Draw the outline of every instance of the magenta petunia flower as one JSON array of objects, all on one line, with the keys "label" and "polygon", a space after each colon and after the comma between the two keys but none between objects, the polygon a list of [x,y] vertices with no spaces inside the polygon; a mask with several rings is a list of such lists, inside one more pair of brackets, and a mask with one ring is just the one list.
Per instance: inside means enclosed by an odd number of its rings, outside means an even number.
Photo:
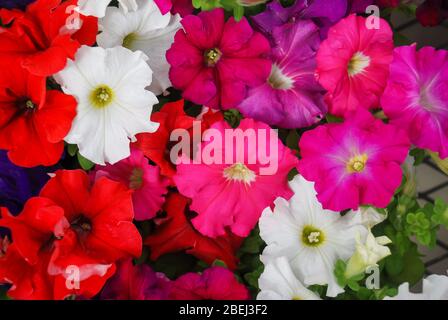
[{"label": "magenta petunia flower", "polygon": [[174,300],[246,300],[250,297],[248,289],[243,284],[239,283],[234,274],[229,270],[225,268],[216,266],[206,269],[202,274],[192,273],[188,273],[183,275],[173,282],[170,294],[170,298]]},{"label": "magenta petunia flower", "polygon": [[[177,167],[177,173],[174,179],[180,193],[192,199],[191,210],[199,214],[191,220],[196,229],[204,235],[214,238],[225,234],[227,226],[236,235],[246,237],[255,226],[263,210],[273,202],[279,196],[289,199],[292,193],[288,186],[288,172],[297,165],[297,159],[290,150],[281,143],[275,131],[265,124],[251,119],[244,119],[237,129],[233,129],[224,121],[216,122],[208,133],[202,146],[201,159],[200,164],[190,163],[180,163]],[[199,162],[198,154],[195,162]]]},{"label": "magenta petunia flower", "polygon": [[405,132],[392,125],[385,124],[380,120],[376,119],[367,111],[359,109],[356,113],[350,114],[343,123],[333,123],[320,126],[303,134],[299,144],[302,158],[298,167],[300,173],[309,181],[315,182],[315,188],[318,193],[317,197],[325,209],[336,211],[348,209],[356,209],[361,205],[371,205],[382,208],[388,205],[396,190],[400,185],[402,178],[402,171],[400,166],[407,156],[410,144]]},{"label": "magenta petunia flower", "polygon": [[385,88],[393,55],[393,48],[392,31],[386,20],[380,19],[379,28],[368,29],[366,18],[354,15],[350,15],[338,23],[329,30],[328,38],[321,44],[317,56],[317,71],[320,83],[328,92],[326,98],[331,114],[342,116],[348,112],[361,108],[369,109],[379,107],[379,99]]},{"label": "magenta petunia flower", "polygon": [[260,86],[250,89],[247,98],[237,107],[245,116],[284,128],[301,128],[309,126],[319,121],[325,115],[327,108],[324,99],[325,90],[321,87],[315,78],[316,59],[316,52],[320,43],[319,28],[310,20],[300,20],[294,23],[289,23],[275,28],[272,32],[272,41],[275,45],[271,57],[273,64],[271,74],[267,81]]},{"label": "magenta petunia flower", "polygon": [[132,198],[136,220],[140,221],[154,218],[162,206],[165,200],[164,196],[168,191],[169,180],[161,176],[159,168],[155,166],[150,165],[142,152],[136,149],[131,149],[131,155],[127,158],[113,165],[100,166],[96,166],[93,176],[96,180],[104,176],[116,181],[121,182],[133,190]]},{"label": "magenta petunia flower", "polygon": [[186,16],[182,21],[183,29],[178,31],[172,46],[167,52],[167,59],[171,66],[170,73],[170,79],[174,87],[183,91],[183,97],[195,103],[215,108],[221,107],[226,109],[234,107],[246,97],[248,87],[257,86],[265,82],[271,72],[271,61],[265,57],[270,51],[269,41],[261,34],[253,31],[247,20],[243,17],[238,23],[231,17],[226,23],[223,9],[216,9],[211,11],[205,11],[198,14]]},{"label": "magenta petunia flower", "polygon": [[448,50],[437,50],[431,47],[425,47],[417,51],[416,45],[395,48],[394,59],[390,69],[390,77],[386,88],[381,100],[381,104],[386,114],[390,119],[391,123],[406,130],[412,143],[418,147],[437,152],[442,159],[448,157]]}]

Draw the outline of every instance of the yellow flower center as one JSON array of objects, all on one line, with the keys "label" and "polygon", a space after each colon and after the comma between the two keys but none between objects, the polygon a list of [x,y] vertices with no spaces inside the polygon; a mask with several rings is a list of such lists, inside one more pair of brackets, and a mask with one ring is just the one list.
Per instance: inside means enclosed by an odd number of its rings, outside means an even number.
[{"label": "yellow flower center", "polygon": [[244,165],[245,164],[239,163],[237,163],[233,165],[224,169],[223,174],[224,177],[231,181],[244,182],[245,184],[249,184],[254,181],[255,181],[256,177],[255,173]]},{"label": "yellow flower center", "polygon": [[368,158],[369,157],[365,154],[361,154],[363,155],[357,155],[349,159],[346,166],[346,170],[350,173],[358,173],[362,172],[365,168]]},{"label": "yellow flower center", "polygon": [[205,53],[205,60],[206,64],[208,67],[212,67],[216,65],[220,59],[222,55],[221,51],[217,48],[212,48],[214,49],[207,50]]},{"label": "yellow flower center", "polygon": [[302,231],[301,238],[303,244],[310,247],[317,247],[323,244],[325,240],[325,236],[323,232],[321,230],[310,225],[306,225],[303,229]]},{"label": "yellow flower center", "polygon": [[127,35],[123,40],[122,46],[128,49],[132,49],[134,43],[137,39],[137,34],[133,33],[131,33]]},{"label": "yellow flower center", "polygon": [[93,106],[97,108],[103,108],[110,104],[113,101],[114,97],[114,93],[112,89],[109,86],[105,85],[101,85],[92,90],[92,91],[90,95],[90,101]]},{"label": "yellow flower center", "polygon": [[351,77],[361,73],[370,65],[370,57],[369,57],[358,51],[354,54],[349,62],[347,67],[349,76]]}]

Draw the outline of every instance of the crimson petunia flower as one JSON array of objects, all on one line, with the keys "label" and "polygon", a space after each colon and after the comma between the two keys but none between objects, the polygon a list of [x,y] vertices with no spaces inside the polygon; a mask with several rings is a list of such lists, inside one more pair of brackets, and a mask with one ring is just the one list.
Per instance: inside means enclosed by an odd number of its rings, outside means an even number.
[{"label": "crimson petunia flower", "polygon": [[[140,234],[132,222],[133,214],[131,191],[120,183],[104,178],[98,180],[91,187],[88,175],[80,170],[67,171],[61,169],[43,188],[39,197],[32,198],[26,203],[23,212],[16,217],[10,215],[6,209],[1,210],[0,226],[10,228],[13,240],[12,245],[8,248],[4,257],[0,259],[0,281],[13,284],[8,295],[20,299],[63,299],[71,295],[81,295],[87,298],[94,296],[100,291],[106,280],[114,274],[116,261],[123,258],[140,257],[142,241]],[[69,288],[66,283],[74,267],[77,271],[79,283]],[[16,273],[16,265],[25,272]]]},{"label": "crimson petunia flower", "polygon": [[214,239],[204,236],[196,230],[188,219],[195,214],[188,209],[188,199],[179,194],[175,193],[168,197],[164,208],[167,214],[167,216],[157,228],[155,233],[146,238],[144,244],[148,245],[151,249],[151,259],[155,260],[164,254],[182,251],[184,250],[188,253],[204,261],[210,265],[217,259],[223,261],[231,269],[235,269],[237,265],[238,260],[235,254],[241,244],[243,239],[232,234],[230,232],[223,236],[218,237]]},{"label": "crimson petunia flower", "polygon": [[33,167],[39,165],[51,166],[57,163],[62,154],[64,146],[63,139],[70,130],[72,121],[76,114],[76,101],[73,97],[56,90],[46,91],[44,78],[31,75],[17,64],[17,59],[11,58],[1,58],[0,63],[0,119],[0,149],[8,150],[8,157],[14,164],[25,167]]},{"label": "crimson petunia flower", "polygon": [[29,5],[24,13],[15,10],[11,11],[5,10],[0,11],[0,18],[4,24],[11,23],[10,27],[0,27],[0,56],[11,55],[20,57],[20,64],[31,73],[40,76],[48,76],[56,73],[64,68],[68,58],[73,59],[78,48],[82,45],[91,45],[95,43],[98,30],[97,18],[81,16],[69,8],[75,8],[77,0],[62,1],[58,0],[38,0]]},{"label": "crimson petunia flower", "polygon": [[101,294],[101,299],[110,300],[165,300],[168,298],[171,285],[170,281],[164,274],[155,272],[149,266],[144,264],[140,265],[133,265],[132,259],[126,259],[117,263],[117,272],[106,284]]},{"label": "crimson petunia flower", "polygon": [[184,17],[182,21],[183,29],[177,32],[172,46],[167,52],[167,59],[171,66],[170,77],[173,86],[183,91],[183,97],[195,103],[205,105],[209,107],[226,109],[234,107],[246,97],[248,88],[260,85],[266,81],[271,71],[271,61],[265,57],[270,52],[269,42],[261,33],[255,32],[244,17],[238,23],[231,17],[226,23],[223,9],[216,9],[211,11],[201,12],[197,16],[191,15]]},{"label": "crimson petunia flower", "polygon": [[188,273],[180,277],[172,283],[170,298],[176,300],[245,300],[249,299],[249,293],[246,287],[238,281],[233,273],[227,269],[222,267],[212,267],[205,270],[202,274],[192,273]]}]

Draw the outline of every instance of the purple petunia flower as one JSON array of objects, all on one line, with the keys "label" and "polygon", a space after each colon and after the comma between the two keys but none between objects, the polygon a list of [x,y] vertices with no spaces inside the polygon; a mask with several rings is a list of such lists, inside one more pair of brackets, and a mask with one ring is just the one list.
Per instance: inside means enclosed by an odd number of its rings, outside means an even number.
[{"label": "purple petunia flower", "polygon": [[288,23],[280,27],[274,28],[271,33],[271,39],[274,44],[271,56],[273,66],[269,80],[260,86],[250,89],[247,97],[238,107],[241,113],[247,116],[266,123],[284,128],[300,128],[307,127],[316,123],[326,114],[327,108],[324,99],[325,90],[319,85],[315,77],[316,59],[316,53],[320,43],[319,28],[310,20],[299,20],[294,23]]},{"label": "purple petunia flower", "polygon": [[0,207],[7,207],[11,213],[16,214],[20,212],[24,203],[31,197],[37,195],[42,187],[46,182],[50,178],[47,173],[50,168],[38,167],[30,169],[16,166],[9,161],[5,151],[1,150],[0,153]]},{"label": "purple petunia flower", "polygon": [[264,12],[259,14],[253,18],[253,20],[258,28],[262,30],[264,33],[271,34],[275,28],[283,25],[289,22],[293,22],[297,20],[302,20],[311,19],[320,29],[322,38],[325,38],[329,28],[346,15],[349,6],[348,5],[347,0],[334,0],[330,1],[326,0],[298,0],[291,6],[286,8],[277,0],[275,0],[269,4]]},{"label": "purple petunia flower", "polygon": [[0,8],[4,8],[9,9],[18,8],[23,9],[29,4],[35,1],[36,0],[0,0]]}]

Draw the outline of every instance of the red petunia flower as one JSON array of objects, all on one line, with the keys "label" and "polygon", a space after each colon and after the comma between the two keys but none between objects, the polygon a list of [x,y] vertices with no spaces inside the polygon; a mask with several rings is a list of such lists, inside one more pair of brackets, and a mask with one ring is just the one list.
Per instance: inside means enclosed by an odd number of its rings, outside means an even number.
[{"label": "red petunia flower", "polygon": [[235,269],[237,265],[238,260],[235,254],[244,239],[230,233],[215,239],[204,236],[195,229],[188,219],[195,214],[188,210],[188,199],[179,194],[175,193],[169,195],[164,208],[167,214],[166,219],[158,227],[155,233],[145,239],[144,244],[148,245],[151,249],[151,259],[154,260],[165,254],[184,250],[188,253],[211,265],[216,259],[223,260],[230,269]]},{"label": "red petunia flower", "polygon": [[249,297],[249,293],[246,287],[238,281],[233,273],[227,269],[222,267],[213,267],[205,270],[202,274],[192,273],[188,273],[180,277],[172,283],[170,298],[176,300],[247,300]]},{"label": "red petunia flower", "polygon": [[[0,225],[11,230],[13,242],[0,261],[0,281],[14,284],[9,295],[19,299],[62,299],[74,294],[88,298],[97,294],[104,285],[105,281],[115,273],[115,261],[123,258],[140,257],[142,242],[139,232],[132,222],[133,214],[131,191],[120,183],[104,178],[98,179],[94,185],[90,186],[88,175],[81,170],[66,171],[61,169],[43,188],[39,197],[31,198],[26,204],[21,214],[15,218],[2,207]],[[79,285],[67,286],[68,280],[77,280]],[[75,279],[69,278],[73,271]],[[24,271],[17,274],[16,269]]]},{"label": "red petunia flower", "polygon": [[46,91],[44,78],[31,75],[17,64],[17,58],[0,58],[0,65],[0,122],[0,149],[5,149],[9,151],[8,156],[13,163],[20,166],[29,167],[40,165],[50,166],[55,164],[61,157],[64,146],[63,140],[69,131],[73,120],[76,114],[76,100],[72,97],[56,90]]},{"label": "red petunia flower", "polygon": [[38,0],[29,5],[24,13],[16,11],[0,10],[0,19],[5,23],[12,23],[9,28],[0,28],[0,56],[13,55],[20,57],[21,66],[33,74],[40,76],[47,76],[52,75],[64,68],[66,64],[67,58],[73,59],[78,48],[82,45],[91,45],[95,43],[98,30],[97,18],[83,16],[74,11],[78,0],[72,0],[61,2],[61,0]]},{"label": "red petunia flower", "polygon": [[184,99],[179,101],[167,103],[158,111],[151,115],[151,120],[163,124],[155,133],[144,133],[136,135],[137,141],[134,146],[142,151],[144,155],[155,163],[160,167],[162,175],[171,178],[176,174],[176,168],[170,158],[170,153],[171,149],[176,142],[170,142],[170,134],[177,129],[184,129],[189,131],[190,135],[190,142],[196,141],[192,135],[193,122],[196,120],[201,121],[201,132],[209,128],[214,123],[223,119],[222,113],[214,112],[210,110],[200,115],[197,119],[187,115],[184,111]]}]

